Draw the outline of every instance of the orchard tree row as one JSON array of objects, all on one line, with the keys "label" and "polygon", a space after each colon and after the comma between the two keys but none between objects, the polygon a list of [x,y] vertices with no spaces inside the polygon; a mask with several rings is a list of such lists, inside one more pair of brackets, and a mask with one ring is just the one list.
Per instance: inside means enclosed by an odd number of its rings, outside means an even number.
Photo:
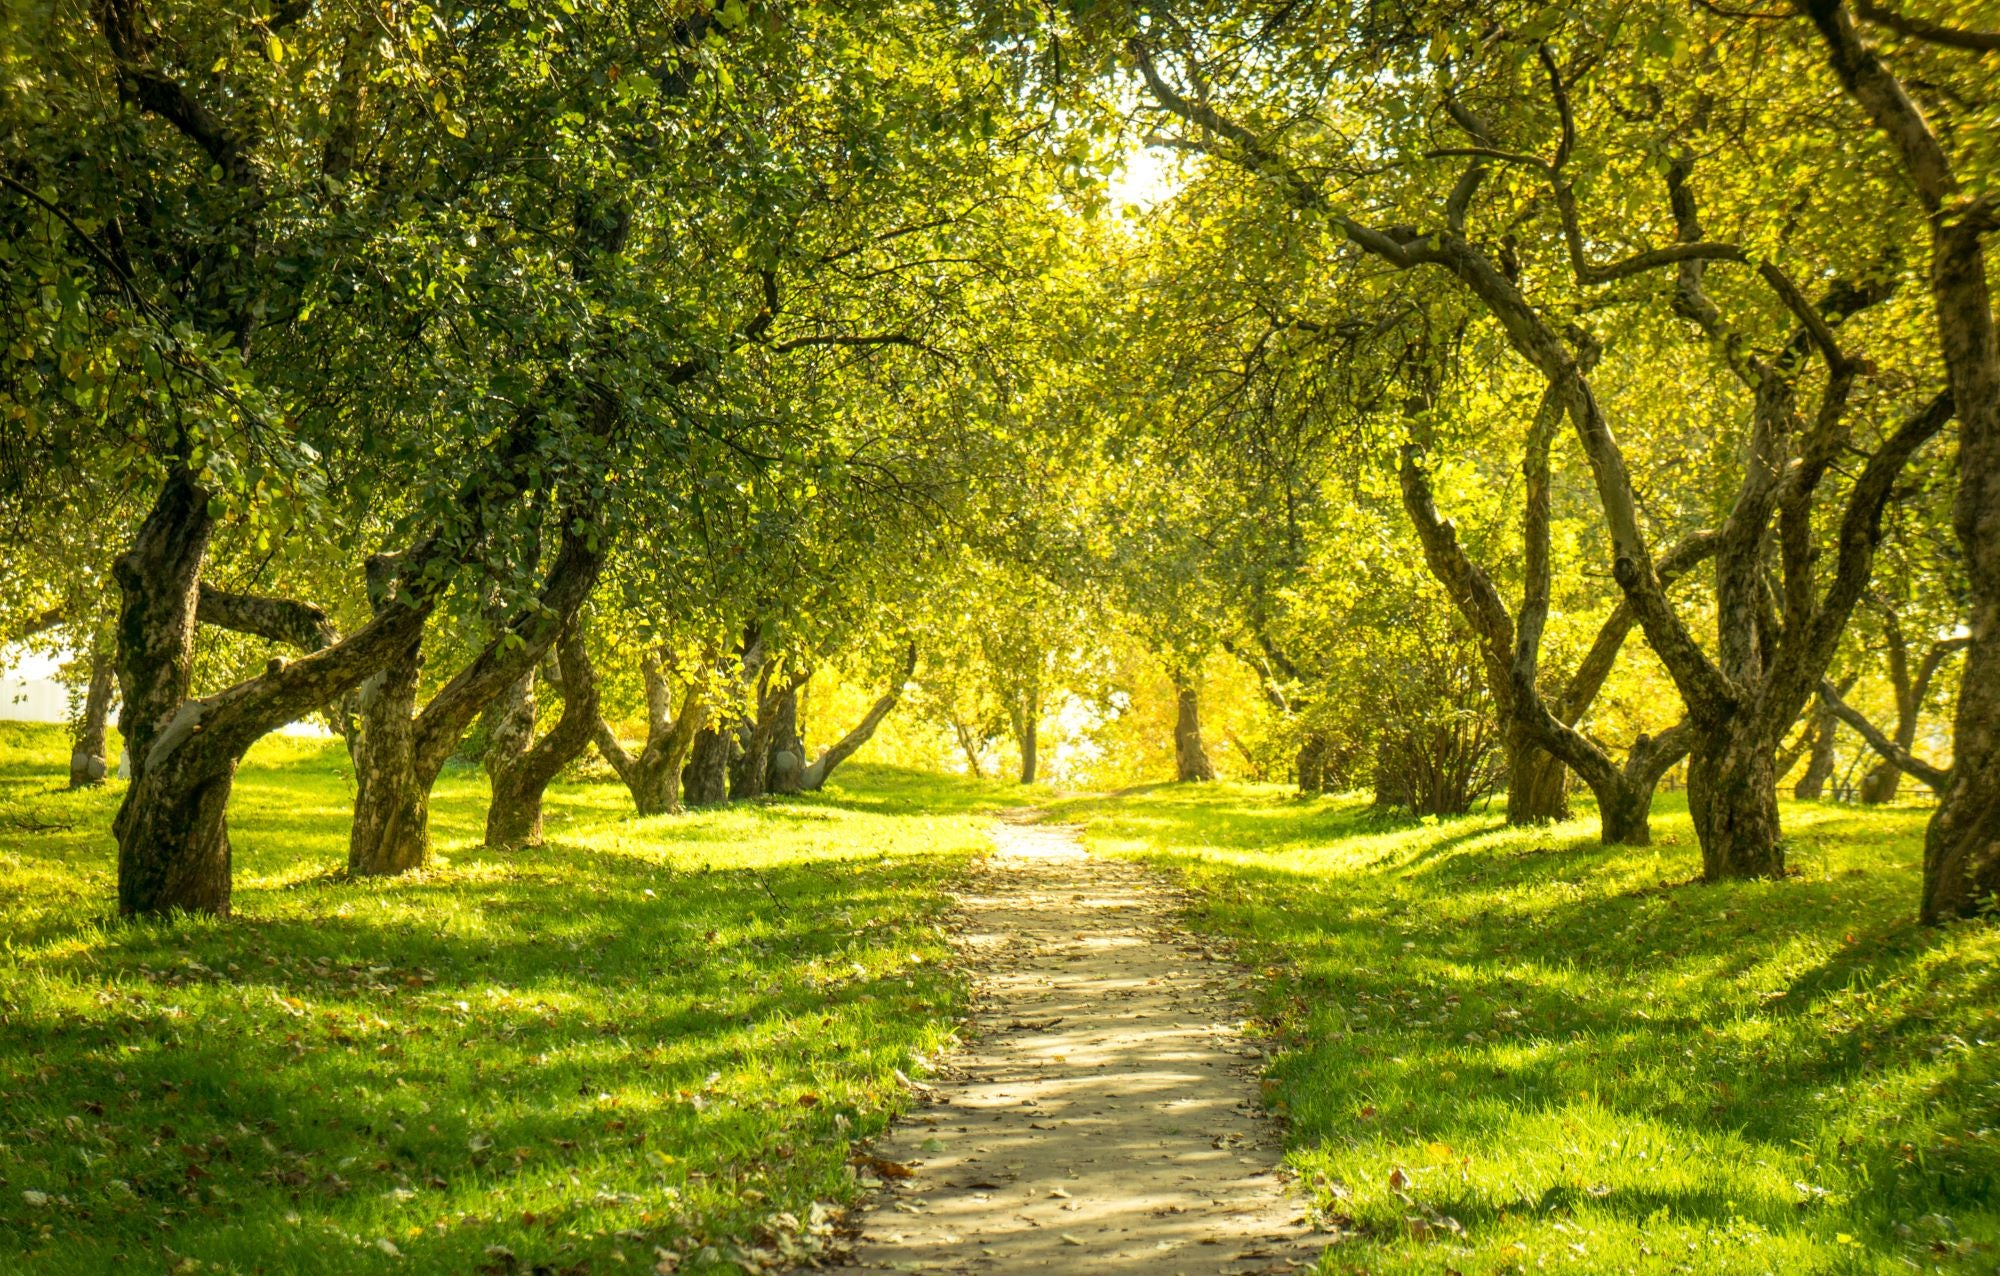
[{"label": "orchard tree row", "polygon": [[[549,779],[594,746],[648,812],[819,785],[909,695],[974,773],[1006,739],[1032,781],[1052,708],[1067,697],[1139,721],[1124,644],[1158,675],[1153,717],[1183,781],[1228,768],[1443,815],[1502,790],[1510,822],[1559,820],[1587,790],[1607,844],[1644,844],[1661,784],[1684,785],[1708,879],[1785,874],[1780,786],[1812,798],[1842,781],[1864,802],[1933,794],[1920,914],[1932,922],[1981,912],[2000,888],[2000,372],[1986,243],[2000,225],[2000,19],[1972,0],[1335,3],[572,3],[517,6],[100,0],[39,8],[10,30],[0,201],[5,224],[0,472],[8,637],[40,633],[78,655],[78,783],[99,779],[113,700],[131,766],[116,829],[125,912],[228,909],[228,783],[245,748],[282,724],[319,714],[347,739],[357,780],[350,871],[399,873],[427,855],[425,798],[445,762],[474,742],[494,783],[489,840],[531,843]],[[851,722],[800,724],[807,680],[835,667],[881,691]],[[1135,162],[1167,169],[1171,190],[1145,208],[1112,208],[1105,178]]]}]

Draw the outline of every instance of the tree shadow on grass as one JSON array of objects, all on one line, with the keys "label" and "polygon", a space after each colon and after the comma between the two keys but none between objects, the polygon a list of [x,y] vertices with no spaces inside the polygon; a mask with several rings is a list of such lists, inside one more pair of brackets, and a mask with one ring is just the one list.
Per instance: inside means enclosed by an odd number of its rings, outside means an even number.
[{"label": "tree shadow on grass", "polygon": [[[1348,1206],[1401,1236],[1401,1206],[1378,1187],[1392,1167],[1431,1148],[1489,1163],[1519,1191],[1484,1185],[1438,1204],[1472,1227],[1520,1210],[1520,1191],[1577,1190],[1602,1173],[1605,1189],[1563,1207],[1637,1227],[1658,1212],[1726,1231],[1741,1216],[1777,1233],[1821,1228],[1817,1190],[1845,1193],[1844,1229],[1922,1213],[1933,1199],[1993,1223],[1994,1149],[1959,1132],[1994,1124],[1996,1071],[1976,1050],[1957,1050],[1940,1017],[1965,1025],[2000,993],[1990,939],[1919,932],[1906,923],[1915,876],[1883,871],[1881,846],[1910,836],[1900,825],[1844,817],[1801,819],[1802,837],[1821,842],[1812,880],[1671,886],[1698,870],[1682,800],[1660,802],[1654,848],[1601,848],[1586,824],[1509,831],[1492,820],[1383,828],[1352,801],[1287,820],[1259,802],[1224,796],[1213,808],[1143,798],[1135,811],[1100,806],[1095,832],[1140,843],[1149,857],[1189,873],[1203,925],[1238,937],[1250,958],[1271,964],[1259,997],[1282,1049],[1275,1062],[1302,1166],[1362,1175],[1374,1185]],[[1619,1144],[1666,1147],[1682,1183],[1659,1181],[1655,1163],[1620,1163]],[[1941,945],[1958,945],[1949,1002],[1939,994]]]}]

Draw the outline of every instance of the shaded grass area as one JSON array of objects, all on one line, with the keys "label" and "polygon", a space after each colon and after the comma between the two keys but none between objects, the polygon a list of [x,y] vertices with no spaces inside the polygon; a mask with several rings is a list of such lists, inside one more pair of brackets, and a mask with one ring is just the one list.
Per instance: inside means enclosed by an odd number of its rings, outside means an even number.
[{"label": "shaded grass area", "polygon": [[1683,800],[1661,799],[1652,849],[1597,847],[1593,815],[1547,829],[1507,830],[1496,814],[1420,822],[1379,817],[1356,799],[1297,800],[1270,786],[1172,786],[1054,804],[1051,816],[1080,822],[1091,847],[1175,868],[1196,892],[1191,926],[1230,937],[1259,973],[1257,999],[1275,1055],[1267,1088],[1290,1119],[1290,1160],[1323,1218],[1346,1237],[1327,1252],[1323,1271],[1376,1273],[1621,1272],[1866,1273],[1996,1270],[2000,1160],[2000,932],[1986,922],[1928,931],[1913,924],[1925,810],[1786,804],[1792,880],[1705,886]]},{"label": "shaded grass area", "polygon": [[432,807],[441,859],[425,872],[387,881],[342,881],[350,785],[338,744],[272,738],[250,754],[232,804],[237,917],[131,925],[112,920],[115,789],[80,795],[59,792],[66,750],[56,729],[0,722],[0,1270],[302,1272],[651,1271],[663,1249],[689,1271],[753,1269],[811,1245],[816,1203],[849,1199],[848,1141],[878,1132],[904,1100],[902,1079],[951,1042],[964,991],[946,967],[942,884],[977,849],[999,789],[855,765],[821,795],[671,817],[636,818],[617,785],[560,785],[549,794],[546,848],[502,854],[480,849],[486,781],[473,769],[447,771]]}]

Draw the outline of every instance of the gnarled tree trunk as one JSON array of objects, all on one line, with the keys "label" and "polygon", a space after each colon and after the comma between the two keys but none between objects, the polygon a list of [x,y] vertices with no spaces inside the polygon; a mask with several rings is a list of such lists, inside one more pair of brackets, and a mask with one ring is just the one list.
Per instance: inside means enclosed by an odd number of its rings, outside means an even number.
[{"label": "gnarled tree trunk", "polygon": [[916,645],[912,642],[889,688],[870,708],[857,725],[810,764],[804,767],[800,779],[800,787],[809,791],[819,791],[837,767],[866,743],[897,704],[905,686],[914,675],[918,656]]},{"label": "gnarled tree trunk", "polygon": [[[557,673],[565,704],[558,722],[539,740],[518,748],[509,747],[488,769],[493,783],[486,827],[486,844],[490,847],[542,844],[542,808],[546,787],[563,768],[582,754],[590,745],[600,715],[596,681],[590,664],[580,621],[572,620],[555,646]],[[531,735],[534,723],[533,700],[528,698],[527,726]]]},{"label": "gnarled tree trunk", "polygon": [[417,763],[416,731],[417,693],[422,661],[420,632],[401,648],[383,669],[362,682],[354,697],[356,730],[350,752],[357,788],[350,828],[349,873],[358,876],[391,876],[420,866],[428,853],[428,800],[430,785],[420,778]]},{"label": "gnarled tree trunk", "polygon": [[[185,467],[176,467],[169,475],[129,549],[114,565],[113,573],[122,593],[118,622],[118,675],[122,705],[119,724],[133,775],[113,827],[119,842],[120,909],[125,915],[180,910],[228,914],[230,887],[230,851],[223,814],[235,765],[187,790],[174,774],[148,786],[152,747],[184,707],[191,684],[199,576],[213,528],[206,492]],[[153,788],[172,795],[159,809],[149,809],[145,799]]]},{"label": "gnarled tree trunk", "polygon": [[1213,781],[1217,776],[1206,751],[1201,731],[1198,691],[1193,675],[1177,666],[1170,674],[1176,695],[1176,718],[1174,732],[1177,782]]},{"label": "gnarled tree trunk", "polygon": [[[355,875],[391,875],[423,865],[429,854],[428,798],[439,774],[469,726],[493,699],[533,670],[588,598],[604,559],[605,544],[574,510],[562,513],[563,536],[539,594],[413,717],[419,646],[414,638],[379,684],[364,690],[361,699],[355,816],[350,838],[349,871]],[[388,571],[370,584],[378,600],[386,594]]]},{"label": "gnarled tree trunk", "polygon": [[678,713],[671,713],[671,689],[658,657],[650,652],[641,663],[648,696],[648,723],[646,739],[638,755],[628,754],[601,715],[594,731],[599,750],[629,789],[639,815],[670,813],[681,810],[682,777],[699,730],[705,726],[709,715],[706,697],[699,683],[692,681],[684,691]]}]

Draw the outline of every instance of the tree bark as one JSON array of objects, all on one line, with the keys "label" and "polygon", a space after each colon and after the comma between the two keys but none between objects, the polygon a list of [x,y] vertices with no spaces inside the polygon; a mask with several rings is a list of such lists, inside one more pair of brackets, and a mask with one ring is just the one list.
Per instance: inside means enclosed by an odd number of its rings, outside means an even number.
[{"label": "tree bark", "polygon": [[1298,791],[1301,796],[1315,796],[1325,792],[1327,759],[1330,746],[1325,733],[1309,730],[1302,737],[1296,760],[1296,771]]},{"label": "tree bark", "polygon": [[729,798],[728,777],[731,754],[735,746],[734,732],[714,726],[704,726],[695,736],[684,779],[685,803],[690,806],[714,805],[726,802]]},{"label": "tree bark", "polygon": [[638,755],[628,754],[600,715],[594,736],[600,752],[613,767],[632,795],[638,814],[649,815],[678,812],[681,808],[682,776],[698,731],[708,723],[708,704],[699,683],[690,683],[684,692],[677,715],[671,711],[671,688],[658,658],[650,652],[642,663],[648,698],[648,727],[645,741]]},{"label": "tree bark", "polygon": [[[493,782],[486,826],[486,844],[490,847],[542,845],[542,804],[547,786],[561,770],[589,748],[597,725],[601,720],[596,679],[590,665],[581,622],[573,619],[555,645],[558,683],[565,701],[561,717],[545,736],[522,748],[508,750],[498,765],[488,767]],[[530,697],[527,727],[532,734],[534,719]]]},{"label": "tree bark", "polygon": [[1213,765],[1207,754],[1201,732],[1198,691],[1193,676],[1184,669],[1176,668],[1170,672],[1176,695],[1176,719],[1174,732],[1177,782],[1213,781],[1216,777]]},{"label": "tree bark", "polygon": [[416,739],[417,689],[422,666],[421,633],[413,636],[384,668],[365,680],[354,695],[357,727],[351,754],[357,788],[350,828],[349,873],[355,876],[391,876],[420,866],[428,853],[428,799],[431,786],[418,776]]},{"label": "tree bark", "polygon": [[757,685],[757,711],[742,739],[742,752],[733,769],[729,795],[731,800],[743,800],[762,796],[768,792],[773,760],[781,724],[789,702],[794,725],[796,721],[796,691],[810,676],[810,670],[779,673],[784,661],[781,657],[762,664]]},{"label": "tree bark", "polygon": [[[423,865],[429,856],[428,798],[440,772],[470,725],[494,698],[534,670],[589,596],[605,557],[605,541],[587,529],[576,510],[562,513],[563,535],[537,598],[521,608],[507,625],[413,717],[421,638],[412,639],[380,683],[361,694],[360,748],[356,755],[357,796],[349,850],[349,873],[358,876],[394,875]],[[387,580],[370,584],[378,599],[386,594]]]},{"label": "tree bark", "polygon": [[1506,822],[1514,826],[1538,825],[1566,820],[1569,816],[1568,787],[1569,769],[1560,758],[1543,749],[1534,731],[1518,722],[1507,724],[1504,749],[1508,774]]},{"label": "tree bark", "polygon": [[795,793],[801,789],[804,770],[804,743],[799,730],[799,688],[795,687],[784,692],[780,698],[777,721],[772,740],[767,770],[766,788],[769,792],[783,794]]},{"label": "tree bark", "polygon": [[867,742],[898,703],[904,688],[914,676],[918,657],[916,645],[912,642],[890,685],[854,728],[803,769],[799,787],[809,791],[820,791],[835,769]]},{"label": "tree bark", "polygon": [[1838,720],[1822,697],[1816,697],[1812,718],[1812,735],[1806,769],[1794,786],[1794,797],[1799,800],[1823,800],[1826,783],[1831,779],[1836,765],[1835,746]]},{"label": "tree bark", "polygon": [[107,728],[110,706],[116,687],[116,658],[100,640],[92,643],[89,657],[90,671],[88,684],[76,728],[69,768],[69,788],[73,790],[98,786],[104,783],[109,770],[107,755]]},{"label": "tree bark", "polygon": [[1036,783],[1038,763],[1038,721],[1036,717],[1029,717],[1018,733],[1020,757],[1019,783],[1026,785]]},{"label": "tree bark", "polygon": [[1983,237],[2000,227],[2000,201],[1990,192],[1969,196],[1963,191],[1949,155],[1897,77],[1859,37],[1842,0],[1800,0],[1827,45],[1830,62],[1848,93],[1866,110],[1907,173],[1930,223],[1932,254],[1930,280],[1941,353],[1958,418],[1958,481],[1953,524],[1963,554],[1970,594],[1970,631],[1954,724],[1954,764],[1927,832],[1920,917],[1927,923],[1976,915],[2000,893],[2000,339],[1996,333]]}]

